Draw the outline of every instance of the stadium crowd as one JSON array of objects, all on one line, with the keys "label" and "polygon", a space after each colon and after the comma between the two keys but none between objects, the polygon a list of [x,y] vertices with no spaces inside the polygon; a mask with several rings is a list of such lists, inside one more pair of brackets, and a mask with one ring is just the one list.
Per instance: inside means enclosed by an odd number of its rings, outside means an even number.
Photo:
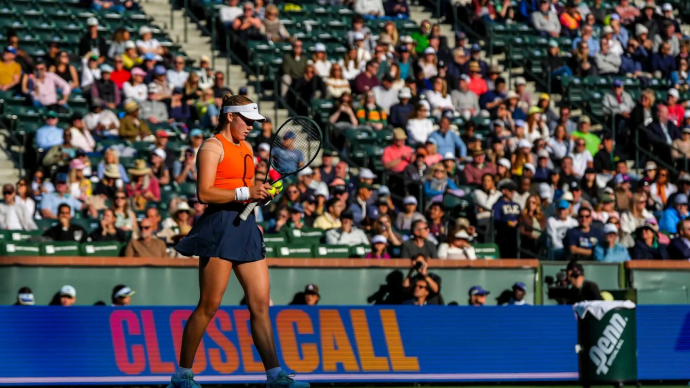
[{"label": "stadium crowd", "polygon": [[[410,17],[407,0],[356,0],[345,5],[354,9],[341,60],[326,57],[326,45],[317,41],[308,53],[302,40],[292,37],[281,21],[289,6],[231,0],[219,10],[224,30],[243,39],[290,43],[292,50],[281,59],[279,92],[296,113],[311,113],[304,101],[331,99],[334,106],[321,124],[331,140],[314,167],[302,170],[270,205],[256,212],[266,237],[287,235],[279,244],[305,242],[295,230],[314,235],[327,246],[368,247],[355,256],[378,259],[415,257],[457,259],[536,257],[617,262],[640,259],[690,259],[690,221],[687,217],[690,174],[671,174],[690,153],[690,112],[679,99],[688,88],[686,81],[690,41],[684,39],[672,5],[648,1],[638,7],[623,0],[614,8],[572,0],[565,4],[545,0],[495,3],[485,0],[457,5],[470,15],[475,28],[486,30],[493,24],[526,23],[551,41],[543,64],[553,77],[618,76],[603,100],[604,109],[616,124],[617,134],[594,127],[586,111],[573,118],[570,105],[554,103],[549,94],[529,91],[526,77],[504,78],[505,70],[485,57],[482,47],[457,30],[453,48],[439,26],[425,20],[411,36],[398,33],[395,21]],[[145,24],[136,31],[121,27],[108,37],[101,34],[99,17],[90,16],[78,46],[65,50],[57,43],[46,44],[44,55],[33,56],[22,48],[18,34],[9,29],[0,67],[0,89],[42,113],[45,122],[27,136],[37,154],[30,176],[4,186],[0,215],[0,230],[35,231],[30,241],[122,243],[122,255],[130,257],[176,256],[172,248],[204,213],[205,207],[194,195],[196,151],[216,127],[222,96],[229,92],[222,72],[213,71],[206,56],[192,69],[184,55],[174,55],[153,36],[153,29]],[[379,160],[362,165],[348,163],[352,144],[347,134],[353,131],[390,134]],[[275,175],[267,163],[273,124],[269,119],[257,127],[250,141],[255,144],[257,181]],[[650,160],[631,170],[630,137],[640,130],[649,148],[671,170]],[[667,100],[656,102],[654,91],[644,90],[635,102],[622,79],[631,77],[646,85],[654,80],[667,86]],[[131,9],[136,3],[97,1],[93,8]],[[86,115],[70,106],[76,94],[89,101]],[[557,37],[572,37],[572,52],[561,52]],[[375,36],[367,25],[373,21],[385,21],[383,31]],[[493,254],[477,253],[478,244],[492,244]],[[454,203],[468,203],[461,215],[456,214]],[[476,124],[484,120],[490,124],[487,134]]]}]

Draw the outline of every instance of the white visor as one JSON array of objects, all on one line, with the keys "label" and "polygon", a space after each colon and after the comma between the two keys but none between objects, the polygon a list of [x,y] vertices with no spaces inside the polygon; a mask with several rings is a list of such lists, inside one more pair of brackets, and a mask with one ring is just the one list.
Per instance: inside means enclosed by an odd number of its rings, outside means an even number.
[{"label": "white visor", "polygon": [[117,298],[131,296],[135,294],[135,290],[134,292],[130,287],[124,287],[114,294],[114,298]]},{"label": "white visor", "polygon": [[223,107],[223,113],[239,113],[246,118],[255,121],[261,122],[265,121],[265,117],[260,114],[258,110],[258,106],[255,102],[251,104],[242,105],[234,106],[227,106]]}]

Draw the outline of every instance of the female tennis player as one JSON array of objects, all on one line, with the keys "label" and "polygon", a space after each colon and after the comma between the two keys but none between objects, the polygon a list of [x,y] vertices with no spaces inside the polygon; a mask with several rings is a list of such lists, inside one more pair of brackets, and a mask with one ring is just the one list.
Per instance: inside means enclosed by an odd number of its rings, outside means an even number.
[{"label": "female tennis player", "polygon": [[225,95],[223,101],[215,136],[206,140],[200,148],[197,159],[198,181],[197,185],[198,197],[201,202],[208,204],[208,208],[189,233],[175,248],[180,254],[200,256],[199,275],[200,301],[184,327],[178,370],[172,378],[168,388],[186,388],[201,387],[194,380],[192,369],[195,354],[206,329],[219,307],[233,268],[245,293],[249,310],[252,337],[267,373],[267,388],[308,388],[310,384],[296,381],[280,368],[275,348],[271,322],[269,316],[269,275],[262,236],[253,214],[244,222],[239,217],[248,202],[270,200],[270,184],[255,184],[254,175],[255,170],[252,146],[245,140],[255,121],[265,121],[256,104],[246,97]]}]

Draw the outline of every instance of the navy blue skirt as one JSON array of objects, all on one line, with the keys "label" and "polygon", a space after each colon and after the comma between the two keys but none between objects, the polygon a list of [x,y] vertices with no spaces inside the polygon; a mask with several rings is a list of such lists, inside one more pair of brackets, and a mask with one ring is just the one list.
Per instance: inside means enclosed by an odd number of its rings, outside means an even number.
[{"label": "navy blue skirt", "polygon": [[181,240],[173,249],[186,256],[215,257],[227,260],[241,262],[250,262],[264,259],[266,252],[262,234],[257,226],[255,217],[252,213],[246,221],[242,221],[239,216],[244,209],[245,205],[239,204],[229,204],[225,205],[215,205],[209,206],[202,216],[196,222],[188,235]]}]

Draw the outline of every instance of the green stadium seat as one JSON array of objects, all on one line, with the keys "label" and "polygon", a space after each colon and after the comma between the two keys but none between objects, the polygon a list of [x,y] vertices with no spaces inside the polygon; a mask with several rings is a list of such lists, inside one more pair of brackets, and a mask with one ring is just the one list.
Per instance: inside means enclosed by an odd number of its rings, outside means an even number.
[{"label": "green stadium seat", "polygon": [[40,256],[40,245],[41,243],[25,241],[13,241],[3,245],[3,253],[8,256]]},{"label": "green stadium seat", "polygon": [[314,257],[319,258],[345,258],[350,257],[351,247],[347,245],[314,245],[313,248]]},{"label": "green stadium seat", "polygon": [[471,245],[475,248],[476,257],[482,259],[495,259],[500,258],[500,252],[499,248],[497,244],[489,243],[484,244],[475,244]]},{"label": "green stadium seat", "polygon": [[287,232],[288,239],[291,244],[296,243],[319,242],[325,234],[324,230],[317,228],[312,228],[294,229],[290,228]]},{"label": "green stadium seat", "polygon": [[119,257],[124,245],[116,242],[89,242],[81,244],[80,249],[81,256]]},{"label": "green stadium seat", "polygon": [[39,219],[34,221],[37,225],[39,230],[44,232],[52,227],[56,224],[57,224],[57,220],[49,219]]},{"label": "green stadium seat", "polygon": [[80,256],[80,243],[76,242],[46,242],[40,244],[40,250],[41,256]]},{"label": "green stadium seat", "polygon": [[371,246],[369,245],[359,245],[355,246],[352,246],[350,251],[350,255],[353,256],[364,258],[367,254],[371,252]]},{"label": "green stadium seat", "polygon": [[304,245],[292,244],[288,246],[282,246],[275,250],[276,256],[280,258],[307,258],[313,256],[312,245]]},{"label": "green stadium seat", "polygon": [[20,241],[25,241],[35,236],[41,236],[44,232],[40,230],[32,231],[10,230],[7,235],[8,235],[8,240],[17,242]]},{"label": "green stadium seat", "polygon": [[288,243],[288,237],[283,233],[284,234],[277,233],[269,234],[271,233],[267,233],[263,236],[265,244],[282,244],[284,245]]}]

